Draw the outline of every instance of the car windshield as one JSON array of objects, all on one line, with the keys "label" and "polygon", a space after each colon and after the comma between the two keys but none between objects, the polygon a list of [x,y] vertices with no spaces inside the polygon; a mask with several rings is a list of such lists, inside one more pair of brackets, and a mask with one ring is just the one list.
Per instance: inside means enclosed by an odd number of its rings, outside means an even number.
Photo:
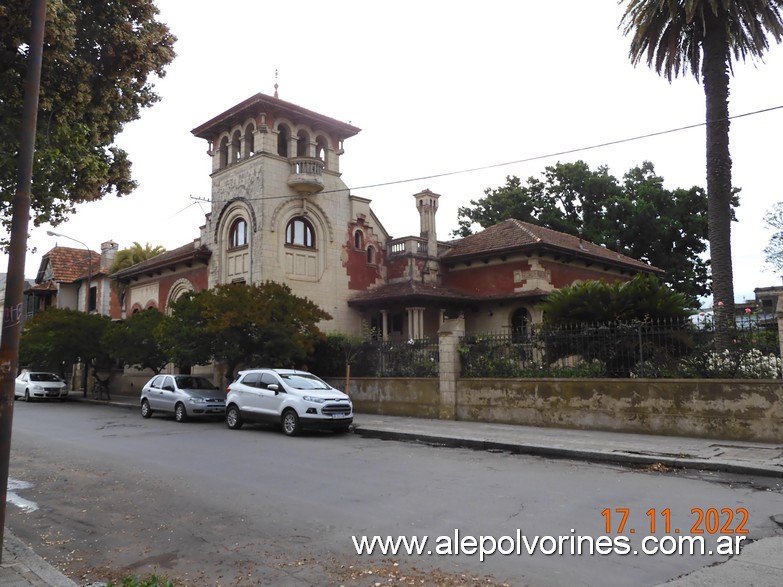
[{"label": "car windshield", "polygon": [[213,383],[204,377],[182,376],[175,377],[177,386],[181,389],[196,389],[213,390],[217,388]]},{"label": "car windshield", "polygon": [[60,381],[59,377],[53,374],[49,373],[30,373],[29,377],[30,381],[53,381],[58,382]]},{"label": "car windshield", "polygon": [[303,390],[310,389],[330,389],[329,385],[314,375],[305,373],[299,373],[295,374],[280,374],[280,375],[290,387]]}]

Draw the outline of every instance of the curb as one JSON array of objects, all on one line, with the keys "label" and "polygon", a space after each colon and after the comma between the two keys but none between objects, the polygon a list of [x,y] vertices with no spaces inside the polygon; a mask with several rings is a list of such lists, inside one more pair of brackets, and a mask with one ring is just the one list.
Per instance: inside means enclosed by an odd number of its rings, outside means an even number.
[{"label": "curb", "polygon": [[562,459],[569,459],[600,463],[611,463],[638,466],[663,465],[669,468],[682,469],[696,469],[729,473],[779,478],[783,478],[783,469],[778,469],[724,461],[671,458],[627,453],[577,449],[528,444],[523,444],[414,433],[402,432],[356,426],[353,432],[361,436],[386,440],[398,440],[454,448],[466,448],[474,450],[494,451]]}]

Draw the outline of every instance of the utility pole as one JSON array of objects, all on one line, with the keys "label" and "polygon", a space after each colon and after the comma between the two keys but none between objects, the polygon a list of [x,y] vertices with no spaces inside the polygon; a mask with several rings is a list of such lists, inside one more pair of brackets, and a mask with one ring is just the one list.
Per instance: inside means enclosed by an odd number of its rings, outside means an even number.
[{"label": "utility pole", "polygon": [[[20,331],[20,321],[23,308],[25,261],[27,249],[27,236],[30,214],[31,190],[40,85],[44,31],[46,16],[46,0],[32,0],[31,21],[23,110],[21,122],[17,187],[13,203],[5,302],[0,350],[0,546],[4,538],[8,475],[9,471],[14,398],[14,388],[19,356],[18,351]],[[2,555],[0,547],[0,563]]]}]

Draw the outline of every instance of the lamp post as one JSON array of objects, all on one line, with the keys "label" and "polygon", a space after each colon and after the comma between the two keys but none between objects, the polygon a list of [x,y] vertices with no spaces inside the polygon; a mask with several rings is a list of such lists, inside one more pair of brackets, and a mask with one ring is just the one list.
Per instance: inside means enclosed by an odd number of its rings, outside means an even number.
[{"label": "lamp post", "polygon": [[[92,253],[90,249],[86,244],[79,240],[64,234],[58,233],[47,229],[47,235],[60,237],[72,240],[80,244],[85,247],[88,253],[87,291],[85,298],[85,313],[89,314],[90,309],[89,304],[90,298],[91,280],[92,276],[91,272],[92,258]],[[87,398],[87,386],[88,380],[87,365],[85,365],[85,371],[83,375],[83,396]]]},{"label": "lamp post", "polygon": [[90,298],[91,280],[92,276],[91,272],[92,258],[92,252],[88,246],[83,242],[67,235],[48,230],[47,231],[47,235],[60,237],[72,240],[80,244],[85,247],[88,253],[88,261],[87,284],[85,300],[85,313],[90,313],[90,308],[89,306]]}]

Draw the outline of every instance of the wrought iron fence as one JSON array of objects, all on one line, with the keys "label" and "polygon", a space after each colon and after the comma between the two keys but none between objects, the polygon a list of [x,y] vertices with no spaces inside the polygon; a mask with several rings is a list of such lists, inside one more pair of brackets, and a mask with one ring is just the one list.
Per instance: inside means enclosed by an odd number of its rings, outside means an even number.
[{"label": "wrought iron fence", "polygon": [[463,337],[459,349],[463,377],[611,377],[686,378],[776,378],[780,376],[780,361],[777,325],[751,316],[744,316],[736,321],[732,348],[717,353],[713,348],[714,324],[708,315],[686,320],[668,321],[643,321],[561,325],[553,327],[528,328],[525,332],[480,334]]},{"label": "wrought iron fence", "polygon": [[415,340],[393,340],[368,342],[362,348],[360,355],[354,363],[351,371],[357,376],[382,377],[437,377],[439,373],[439,347],[437,339],[417,339]]}]

